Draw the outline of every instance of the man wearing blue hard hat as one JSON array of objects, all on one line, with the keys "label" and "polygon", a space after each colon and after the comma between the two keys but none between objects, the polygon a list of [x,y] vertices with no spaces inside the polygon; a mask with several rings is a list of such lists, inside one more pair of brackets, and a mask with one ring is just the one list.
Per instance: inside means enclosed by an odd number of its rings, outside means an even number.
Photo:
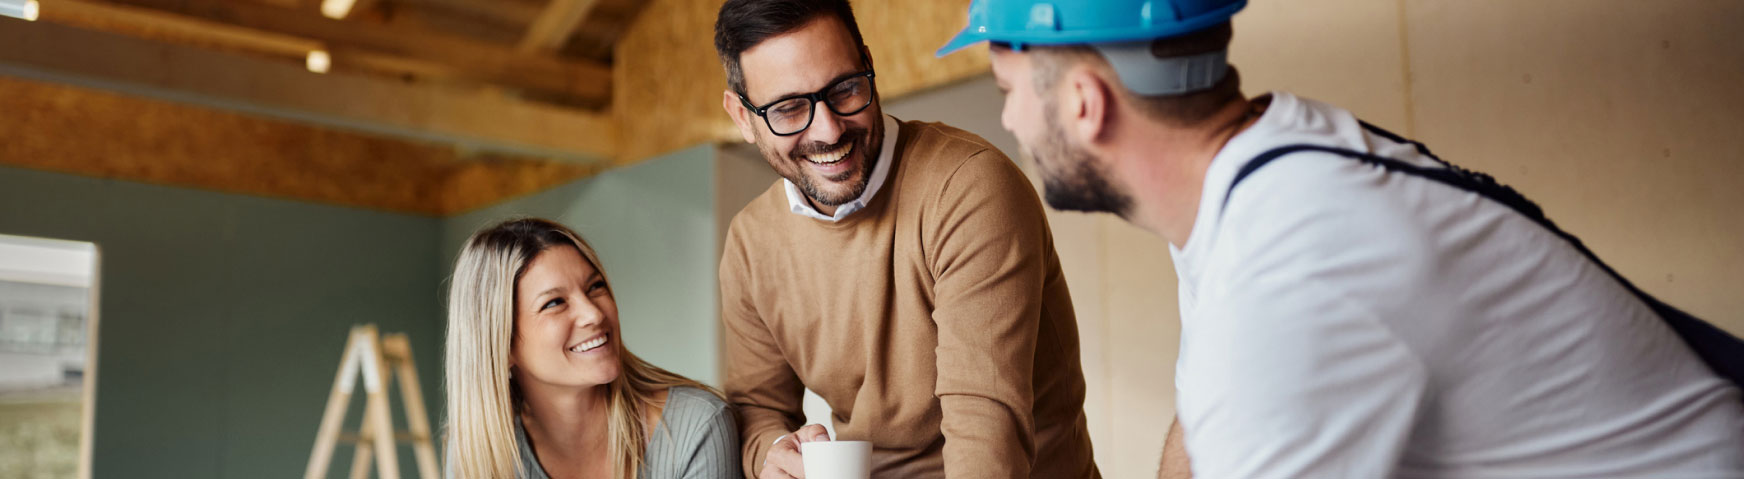
[{"label": "man wearing blue hard hat", "polygon": [[1437,159],[1425,146],[1363,123],[1346,110],[1281,92],[1246,99],[1226,55],[1242,0],[973,1],[968,26],[939,53],[989,41],[993,71],[1006,99],[1001,120],[1032,156],[1043,179],[1046,201],[1057,209],[1111,212],[1166,239],[1178,274],[1182,332],[1176,379],[1178,412],[1169,443],[1184,443],[1193,476],[1212,478],[1283,477],[1744,477],[1744,404],[1736,384],[1739,340],[1651,298],[1612,271],[1516,191]]}]

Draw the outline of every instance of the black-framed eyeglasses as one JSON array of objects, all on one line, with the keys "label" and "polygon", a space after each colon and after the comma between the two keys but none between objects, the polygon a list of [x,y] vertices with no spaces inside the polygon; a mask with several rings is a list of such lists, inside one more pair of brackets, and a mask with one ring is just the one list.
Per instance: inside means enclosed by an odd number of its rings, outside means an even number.
[{"label": "black-framed eyeglasses", "polygon": [[742,92],[738,95],[743,105],[764,119],[772,133],[778,136],[790,136],[804,131],[812,123],[816,102],[822,102],[834,113],[841,116],[855,115],[870,105],[874,96],[872,79],[875,75],[871,69],[838,79],[815,93],[788,96],[759,107],[751,103]]}]

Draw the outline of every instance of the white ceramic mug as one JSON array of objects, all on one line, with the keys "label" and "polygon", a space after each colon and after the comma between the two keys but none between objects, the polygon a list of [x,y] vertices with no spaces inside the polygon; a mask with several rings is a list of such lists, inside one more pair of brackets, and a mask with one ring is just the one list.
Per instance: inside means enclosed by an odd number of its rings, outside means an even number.
[{"label": "white ceramic mug", "polygon": [[871,443],[864,441],[814,441],[800,444],[802,459],[806,477],[810,479],[870,479]]}]

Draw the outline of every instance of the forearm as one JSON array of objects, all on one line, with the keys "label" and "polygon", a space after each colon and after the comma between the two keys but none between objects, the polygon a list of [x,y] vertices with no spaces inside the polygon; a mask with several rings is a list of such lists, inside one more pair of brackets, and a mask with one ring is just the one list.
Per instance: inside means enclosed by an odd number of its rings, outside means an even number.
[{"label": "forearm", "polygon": [[740,407],[739,439],[742,452],[741,460],[750,477],[754,477],[756,469],[760,468],[772,445],[778,438],[797,428],[798,424],[793,424],[780,413],[753,407]]},{"label": "forearm", "polygon": [[1172,423],[1168,431],[1163,447],[1159,469],[1158,479],[1191,479],[1192,475],[1188,456],[1186,451],[1183,431],[1178,416]]}]

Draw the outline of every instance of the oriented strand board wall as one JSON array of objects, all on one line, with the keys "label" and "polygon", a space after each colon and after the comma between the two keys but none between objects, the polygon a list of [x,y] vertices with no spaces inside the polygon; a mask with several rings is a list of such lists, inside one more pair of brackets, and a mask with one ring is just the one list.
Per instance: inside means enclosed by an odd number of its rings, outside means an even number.
[{"label": "oriented strand board wall", "polygon": [[453,214],[551,187],[592,174],[603,166],[528,158],[464,153],[450,146],[412,142],[96,90],[0,77],[0,160],[1,165],[235,193],[432,216]]}]

